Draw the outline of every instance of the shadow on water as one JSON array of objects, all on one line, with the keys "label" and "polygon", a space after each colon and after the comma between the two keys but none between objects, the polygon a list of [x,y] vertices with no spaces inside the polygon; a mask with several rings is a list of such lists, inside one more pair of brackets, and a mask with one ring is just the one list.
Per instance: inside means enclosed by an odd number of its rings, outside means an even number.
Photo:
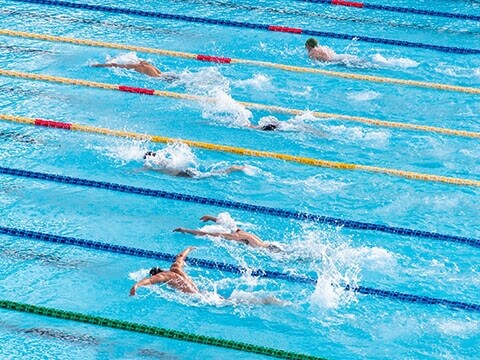
[{"label": "shadow on water", "polygon": [[63,15],[51,15],[47,14],[16,10],[10,10],[4,9],[0,10],[0,14],[23,16],[23,17],[40,18],[43,20],[52,20],[67,23],[83,24],[119,30],[132,30],[146,32],[169,34],[178,34],[181,32],[166,29],[147,26],[140,26],[123,23],[118,23],[93,19],[89,19],[74,17],[62,14]]},{"label": "shadow on water", "polygon": [[172,355],[165,352],[159,351],[152,349],[147,349],[149,348],[145,349],[139,349],[138,351],[138,355],[145,357],[158,359],[167,360],[176,360],[180,359],[178,356]]},{"label": "shadow on water", "polygon": [[[0,328],[7,331],[25,334],[29,336],[33,336],[51,340],[58,340],[70,343],[71,344],[85,346],[93,346],[106,345],[103,340],[88,334],[76,334],[56,329],[43,327],[22,328],[0,321]],[[180,357],[165,352],[147,348],[141,348],[136,351],[137,357],[167,360],[179,360]]]},{"label": "shadow on water", "polygon": [[43,254],[35,253],[30,250],[17,250],[9,248],[4,247],[0,247],[0,256],[7,258],[13,258],[19,260],[29,260],[38,261],[46,265],[64,268],[78,268],[86,263],[83,261],[75,260],[71,261],[67,261],[58,256],[51,255],[47,254]]},{"label": "shadow on water", "polygon": [[50,54],[54,53],[54,52],[46,50],[37,49],[24,47],[19,46],[5,45],[0,45],[0,50],[7,52],[16,53],[26,53],[33,54],[31,53],[38,54]]},{"label": "shadow on water", "polygon": [[39,142],[31,136],[24,134],[11,130],[0,130],[0,141],[7,141],[12,140],[23,143],[32,144],[39,144]]},{"label": "shadow on water", "polygon": [[219,6],[232,9],[260,12],[266,12],[284,15],[291,15],[300,16],[306,18],[318,18],[339,21],[343,21],[373,25],[386,25],[390,27],[433,31],[437,32],[457,34],[470,35],[479,35],[480,32],[473,30],[464,30],[460,31],[448,28],[441,28],[425,24],[403,23],[381,19],[369,18],[364,18],[364,19],[354,16],[341,16],[325,13],[318,13],[311,11],[305,11],[290,9],[279,9],[270,7],[246,5],[220,1],[216,0],[183,0],[183,2],[187,2],[201,4]]},{"label": "shadow on water", "polygon": [[74,334],[62,331],[56,329],[52,329],[40,327],[28,328],[24,329],[4,322],[0,322],[0,325],[3,330],[37,336],[48,339],[55,339],[64,341],[76,344],[89,345],[98,345],[102,342],[100,340],[90,335],[86,334]]}]

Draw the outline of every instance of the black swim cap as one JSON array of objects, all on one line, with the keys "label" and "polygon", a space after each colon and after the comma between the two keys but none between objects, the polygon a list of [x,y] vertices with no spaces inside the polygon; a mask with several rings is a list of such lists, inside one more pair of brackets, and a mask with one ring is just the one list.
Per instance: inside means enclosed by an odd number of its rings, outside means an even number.
[{"label": "black swim cap", "polygon": [[276,130],[278,126],[274,124],[268,124],[264,126],[261,129],[264,131],[272,131]]},{"label": "black swim cap", "polygon": [[148,155],[149,156],[156,156],[156,153],[152,151],[148,151],[144,154],[143,159],[146,159]]},{"label": "black swim cap", "polygon": [[149,273],[151,277],[152,276],[153,276],[159,273],[163,272],[163,270],[159,267],[153,267],[150,271]]},{"label": "black swim cap", "polygon": [[310,47],[315,48],[315,47],[319,45],[318,44],[317,40],[314,38],[310,38],[306,41],[305,45]]}]

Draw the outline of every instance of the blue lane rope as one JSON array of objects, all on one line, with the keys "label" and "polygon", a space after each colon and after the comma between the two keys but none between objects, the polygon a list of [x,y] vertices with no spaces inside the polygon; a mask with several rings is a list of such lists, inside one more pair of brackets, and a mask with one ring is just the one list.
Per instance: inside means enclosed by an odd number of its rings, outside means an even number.
[{"label": "blue lane rope", "polygon": [[[172,262],[177,255],[165,253],[99,242],[94,241],[25,230],[0,226],[0,233],[5,235],[60,244],[71,245],[91,249],[114,253],[166,261]],[[353,291],[365,295],[372,295],[380,297],[393,299],[411,303],[434,305],[442,305],[454,309],[461,309],[476,312],[480,312],[480,304],[468,303],[403,293],[395,291],[378,289],[362,286],[353,286],[347,285],[343,287],[347,291]],[[317,280],[311,277],[296,275],[273,271],[258,269],[251,270],[251,275],[261,277],[275,279],[282,279],[297,283],[316,285]],[[248,269],[230,264],[189,257],[185,260],[189,265],[229,272],[237,274],[242,274],[247,273]]]},{"label": "blue lane rope", "polygon": [[[56,235],[14,228],[0,226],[0,233],[6,235],[59,244],[71,245],[79,247],[121,254],[171,262],[175,261],[176,255],[137,248],[129,247],[70,237]],[[280,272],[258,269],[249,269],[230,264],[217,262],[198,258],[188,257],[185,261],[190,265],[195,266],[238,274],[250,273],[252,276],[287,280],[296,283],[317,284],[314,278],[305,276],[288,274]]]},{"label": "blue lane rope", "polygon": [[[435,11],[429,10],[425,10],[412,8],[400,7],[384,5],[371,4],[369,3],[361,2],[363,10],[364,9],[381,10],[385,11],[405,13],[409,13],[421,15],[435,16],[440,17],[461,19],[468,20],[476,21],[480,21],[480,16],[465,14],[452,13]],[[332,0],[295,0],[297,1],[313,3],[332,4]]]},{"label": "blue lane rope", "polygon": [[[64,1],[50,0],[11,0],[18,2],[51,5],[72,8],[107,12],[120,14],[126,14],[166,19],[179,20],[183,21],[219,25],[254,29],[269,30],[270,25],[218,19],[213,19],[156,12],[106,6],[68,2]],[[453,47],[412,42],[399,40],[377,38],[371,37],[319,31],[306,29],[306,30],[301,29],[301,33],[307,35],[350,40],[356,39],[361,41],[409,47],[420,48],[452,53],[469,54],[480,54],[480,49],[476,49]]]},{"label": "blue lane rope", "polygon": [[437,233],[406,228],[362,222],[288,210],[244,203],[232,201],[209,198],[186,194],[166,192],[166,191],[92,180],[76,178],[72,177],[3,167],[0,167],[0,174],[24,177],[89,187],[104,189],[121,192],[188,202],[246,211],[291,219],[308,221],[358,230],[366,230],[377,231],[392,234],[445,241],[473,246],[474,247],[480,248],[480,240],[478,239]]}]

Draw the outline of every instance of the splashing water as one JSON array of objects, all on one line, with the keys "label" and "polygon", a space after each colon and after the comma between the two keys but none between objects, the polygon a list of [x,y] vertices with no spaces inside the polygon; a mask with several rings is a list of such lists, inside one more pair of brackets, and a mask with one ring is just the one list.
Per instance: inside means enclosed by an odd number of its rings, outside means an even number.
[{"label": "splashing water", "polygon": [[141,60],[137,55],[135,52],[128,52],[112,58],[113,57],[107,56],[106,63],[114,63],[122,65],[129,65],[138,64],[142,61]]},{"label": "splashing water", "polygon": [[202,231],[207,232],[230,233],[235,232],[238,228],[238,227],[235,221],[228,212],[223,212],[219,214],[218,213],[216,222],[212,225],[207,225],[201,228]]},{"label": "splashing water", "polygon": [[245,127],[250,125],[253,114],[244,106],[235,101],[232,97],[223,91],[217,89],[212,95],[213,101],[201,101],[202,111],[202,116],[207,119],[212,119],[216,121],[227,125],[234,126]]},{"label": "splashing water", "polygon": [[355,92],[352,92],[347,94],[347,98],[357,101],[368,101],[376,99],[382,96],[381,95],[381,94],[377,92],[369,90],[365,91]]},{"label": "splashing water", "polygon": [[258,90],[269,90],[273,88],[271,78],[263,74],[255,74],[252,78],[244,80],[238,80],[233,82],[233,85],[237,87],[244,88],[250,88]]},{"label": "splashing water", "polygon": [[386,147],[387,146],[391,136],[391,133],[387,130],[369,130],[359,127],[347,127],[343,125],[336,126],[332,125],[327,126],[323,125],[322,129],[328,133],[330,138],[343,142],[350,142],[348,143],[357,142],[361,142],[371,147],[378,148]]},{"label": "splashing water", "polygon": [[208,67],[197,72],[193,72],[186,70],[181,73],[177,74],[178,78],[174,83],[174,85],[182,85],[186,87],[187,92],[199,95],[210,96],[217,91],[222,91],[226,93],[230,91],[230,81],[220,73],[217,67]]},{"label": "splashing water", "polygon": [[102,153],[106,156],[123,165],[132,161],[138,161],[142,159],[146,151],[147,141],[116,140],[105,147],[98,146],[92,145],[87,145],[87,147]]},{"label": "splashing water", "polygon": [[459,78],[471,78],[473,77],[479,79],[480,77],[480,68],[466,68],[445,63],[440,63],[435,67],[435,71],[442,74],[452,77]]},{"label": "splashing water", "polygon": [[[235,101],[230,95],[231,85],[229,79],[223,76],[216,67],[210,67],[197,72],[185,71],[178,75],[179,79],[173,85],[183,85],[187,90],[187,92],[207,97],[204,101],[200,101],[200,105],[202,110],[202,117],[225,125],[237,127],[244,127],[250,125],[250,121],[253,117],[252,113],[244,106]],[[249,80],[245,80],[244,86],[267,86],[270,80],[265,76],[259,75]]]},{"label": "splashing water", "polygon": [[478,334],[480,331],[480,325],[478,321],[472,320],[467,321],[463,320],[449,319],[444,319],[446,320],[441,320],[434,324],[433,324],[433,329],[437,329],[441,334],[449,336],[454,336],[466,339]]},{"label": "splashing water", "polygon": [[273,180],[276,182],[282,182],[289,185],[293,186],[296,188],[300,188],[307,193],[314,195],[318,195],[319,193],[330,194],[337,193],[348,187],[347,183],[332,179],[325,178],[325,176],[321,174],[313,176],[304,179],[283,179]]},{"label": "splashing water", "polygon": [[376,64],[388,67],[410,68],[419,66],[419,63],[413,60],[406,58],[386,58],[380,54],[376,54],[372,56],[372,61]]},{"label": "splashing water", "polygon": [[164,148],[157,151],[155,156],[148,156],[145,160],[145,165],[173,172],[178,171],[183,171],[192,167],[197,169],[198,163],[197,158],[189,146],[183,143],[171,143]]}]

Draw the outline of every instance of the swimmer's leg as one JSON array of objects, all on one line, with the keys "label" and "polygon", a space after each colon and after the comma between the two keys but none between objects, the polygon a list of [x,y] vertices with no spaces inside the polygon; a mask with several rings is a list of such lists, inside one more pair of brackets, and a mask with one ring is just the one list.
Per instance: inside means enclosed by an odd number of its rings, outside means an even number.
[{"label": "swimmer's leg", "polygon": [[230,302],[234,304],[239,304],[262,305],[269,305],[286,306],[292,303],[279,299],[274,296],[270,296],[258,297],[255,294],[249,293],[248,296],[243,296],[233,295],[226,299],[225,300]]},{"label": "swimmer's leg", "polygon": [[229,174],[233,172],[242,171],[247,167],[243,165],[234,165],[224,170],[225,175],[226,174]]},{"label": "swimmer's leg", "polygon": [[160,79],[171,83],[172,82],[179,80],[180,78],[179,76],[174,74],[170,74],[162,73],[159,77]]}]

